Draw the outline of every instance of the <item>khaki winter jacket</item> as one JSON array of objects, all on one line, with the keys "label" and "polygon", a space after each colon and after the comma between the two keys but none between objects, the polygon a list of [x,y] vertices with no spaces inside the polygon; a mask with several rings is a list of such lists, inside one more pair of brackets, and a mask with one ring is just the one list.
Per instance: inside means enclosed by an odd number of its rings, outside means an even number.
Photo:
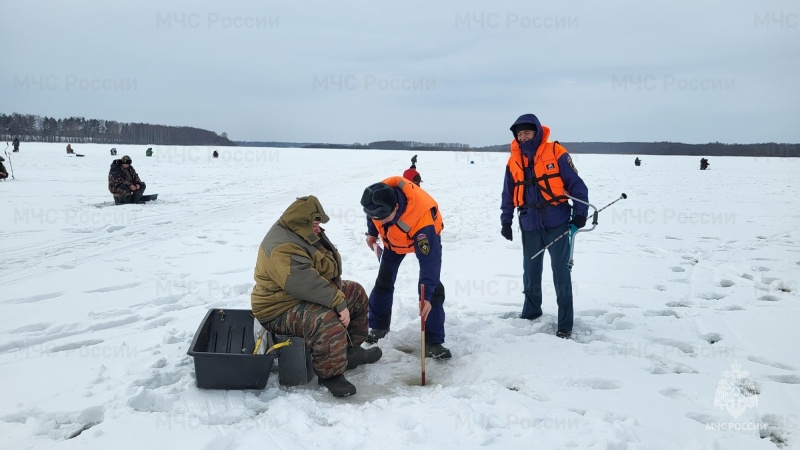
[{"label": "khaki winter jacket", "polygon": [[313,232],[311,224],[315,219],[327,224],[329,219],[315,196],[300,197],[286,209],[281,217],[270,229],[264,238],[259,248],[254,277],[256,282],[251,295],[251,305],[254,316],[262,323],[273,320],[302,301],[313,302],[333,309],[339,312],[347,307],[341,287],[341,257],[323,231],[319,236]]}]

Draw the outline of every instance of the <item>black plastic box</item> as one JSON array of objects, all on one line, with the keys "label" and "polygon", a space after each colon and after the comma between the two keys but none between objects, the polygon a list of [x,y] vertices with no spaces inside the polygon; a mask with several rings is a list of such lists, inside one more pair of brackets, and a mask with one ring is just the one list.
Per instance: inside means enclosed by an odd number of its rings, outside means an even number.
[{"label": "black plastic box", "polygon": [[253,318],[251,310],[218,309],[209,309],[194,337],[188,353],[194,360],[197,387],[205,389],[265,389],[272,366],[277,355],[254,355],[255,343],[253,332]]}]

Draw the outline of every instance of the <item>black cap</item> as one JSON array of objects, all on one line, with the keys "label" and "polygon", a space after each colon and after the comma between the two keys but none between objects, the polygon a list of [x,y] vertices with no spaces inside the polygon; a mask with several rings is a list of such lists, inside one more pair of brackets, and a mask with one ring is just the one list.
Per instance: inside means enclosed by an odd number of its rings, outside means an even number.
[{"label": "black cap", "polygon": [[393,188],[386,184],[382,183],[376,183],[366,188],[362,196],[361,203],[364,212],[371,218],[379,220],[383,220],[391,214],[397,204],[397,195]]}]

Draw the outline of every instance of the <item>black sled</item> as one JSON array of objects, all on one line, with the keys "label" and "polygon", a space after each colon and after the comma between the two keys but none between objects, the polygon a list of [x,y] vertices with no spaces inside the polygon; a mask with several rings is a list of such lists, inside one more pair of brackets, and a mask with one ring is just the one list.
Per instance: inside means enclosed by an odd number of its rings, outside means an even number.
[{"label": "black sled", "polygon": [[114,202],[116,205],[125,204],[131,204],[129,203],[139,204],[149,202],[155,200],[157,200],[158,194],[151,194],[149,195],[142,195],[140,199],[136,202],[122,202],[118,196],[114,196]]}]

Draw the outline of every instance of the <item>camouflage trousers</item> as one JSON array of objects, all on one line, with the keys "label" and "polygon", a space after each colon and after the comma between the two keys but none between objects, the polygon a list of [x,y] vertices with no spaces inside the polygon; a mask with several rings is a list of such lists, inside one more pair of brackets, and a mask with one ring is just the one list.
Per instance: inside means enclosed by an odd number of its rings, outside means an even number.
[{"label": "camouflage trousers", "polygon": [[279,334],[303,337],[311,353],[314,372],[320,378],[327,378],[344,373],[348,364],[347,347],[358,347],[365,341],[368,331],[368,297],[363,287],[355,281],[343,280],[343,291],[350,316],[350,324],[346,329],[340,321],[338,315],[334,310],[318,304],[309,302],[302,302],[270,322],[263,324],[267,330]]}]

